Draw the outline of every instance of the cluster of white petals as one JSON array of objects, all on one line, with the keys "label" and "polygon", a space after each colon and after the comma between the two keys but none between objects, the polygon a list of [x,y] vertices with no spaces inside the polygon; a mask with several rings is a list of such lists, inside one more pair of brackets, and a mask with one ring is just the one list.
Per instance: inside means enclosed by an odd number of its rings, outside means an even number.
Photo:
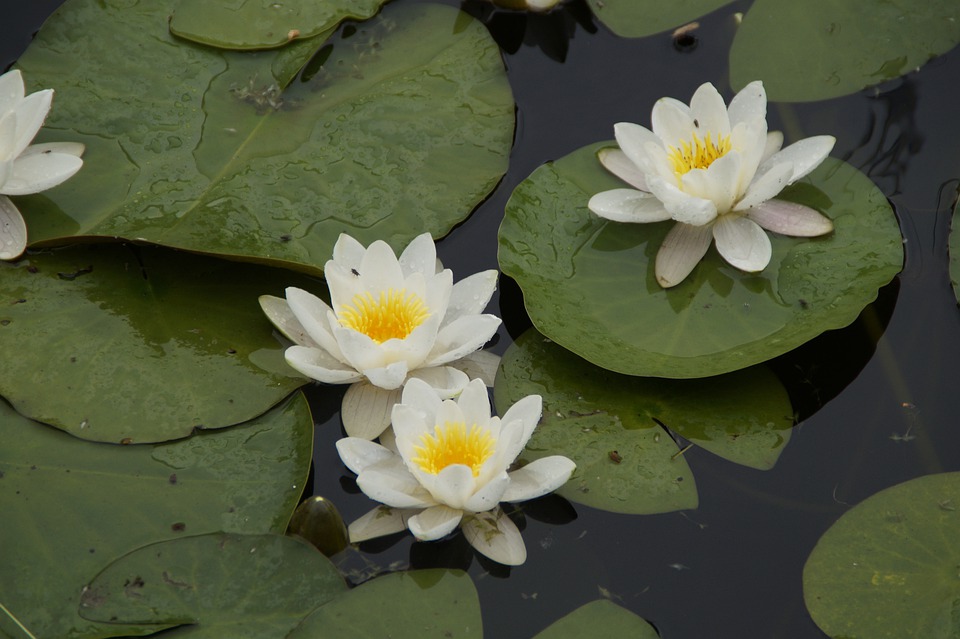
[{"label": "cluster of white petals", "polygon": [[813,237],[829,233],[834,227],[829,219],[807,206],[775,199],[784,187],[807,175],[825,159],[836,141],[831,135],[806,138],[782,149],[783,134],[767,131],[766,96],[762,83],[756,80],[743,88],[727,106],[712,84],[701,84],[688,105],[671,98],[662,98],[654,105],[651,118],[652,130],[633,123],[615,124],[615,135],[619,149],[603,149],[598,158],[609,171],[632,186],[595,194],[587,205],[598,216],[620,222],[646,223],[670,220],[676,221],[661,245],[655,263],[656,278],[662,287],[672,287],[685,279],[715,241],[718,252],[730,265],[747,272],[759,272],[769,263],[773,249],[764,229],[790,236]]},{"label": "cluster of white petals", "polygon": [[26,249],[27,231],[25,223],[18,209],[8,197],[38,193],[58,185],[73,175],[81,168],[84,145],[77,143],[60,143],[30,144],[42,125],[51,107],[53,92],[50,88],[27,95],[20,70],[12,70],[0,76],[0,259],[9,260],[18,257]]},{"label": "cluster of white petals", "polygon": [[287,287],[285,297],[261,296],[261,307],[276,327],[296,344],[285,351],[286,362],[307,377],[329,384],[351,384],[343,400],[341,416],[348,436],[376,439],[390,424],[391,410],[400,398],[401,388],[412,378],[428,383],[440,397],[452,397],[460,393],[471,377],[479,377],[492,386],[498,357],[478,350],[493,336],[502,321],[496,316],[483,313],[496,287],[497,270],[490,270],[472,275],[454,284],[451,270],[439,267],[434,242],[428,233],[413,240],[398,258],[387,243],[375,240],[367,249],[349,235],[341,234],[334,248],[333,257],[324,267],[330,295],[330,304],[299,288]]},{"label": "cluster of white petals", "polygon": [[358,475],[357,484],[366,495],[382,504],[348,526],[352,543],[409,529],[418,540],[437,540],[460,528],[471,545],[482,554],[504,565],[519,565],[525,561],[526,550],[518,530],[498,504],[502,502],[517,502],[536,498],[556,490],[568,480],[576,465],[564,456],[543,457],[512,472],[507,472],[530,438],[543,412],[540,395],[528,396],[516,403],[500,418],[492,417],[487,390],[482,380],[471,380],[456,400],[441,400],[428,384],[413,378],[403,389],[402,401],[392,409],[394,446],[388,447],[363,439],[350,437],[339,440],[336,446],[345,465]]}]

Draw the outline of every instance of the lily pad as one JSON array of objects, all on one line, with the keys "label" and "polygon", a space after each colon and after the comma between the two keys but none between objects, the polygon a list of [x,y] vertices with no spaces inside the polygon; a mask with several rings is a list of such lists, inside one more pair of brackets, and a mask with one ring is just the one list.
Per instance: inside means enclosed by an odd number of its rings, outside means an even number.
[{"label": "lily pad", "polygon": [[310,287],[309,278],[274,269],[145,247],[139,250],[117,244],[96,247],[84,246],[33,255],[15,264],[0,263],[0,299],[5,301],[0,317],[0,392],[24,415],[55,426],[84,439],[117,443],[146,443],[185,437],[196,429],[218,429],[248,420],[268,409],[305,382],[283,360],[283,347],[257,304],[260,293],[282,294],[284,287],[298,281]]},{"label": "lily pad", "polygon": [[903,250],[899,226],[886,198],[867,177],[846,163],[829,158],[810,175],[782,192],[782,198],[815,207],[834,221],[835,232],[823,238],[802,239],[771,235],[773,255],[769,266],[759,274],[746,274],[726,264],[713,247],[683,284],[664,290],[656,283],[653,271],[654,257],[672,223],[626,224],[603,220],[586,209],[591,194],[623,185],[601,167],[594,154],[609,142],[581,148],[555,162],[540,167],[513,191],[499,234],[499,261],[503,272],[516,280],[523,292],[525,305],[534,325],[548,337],[600,367],[627,374],[675,378],[707,377],[740,369],[774,358],[830,329],[848,326],[902,268]]},{"label": "lily pad", "polygon": [[659,635],[653,627],[640,617],[608,600],[604,599],[588,603],[568,614],[535,636],[534,639],[579,639],[583,637],[594,636],[601,627],[604,635],[615,637],[628,637],[632,639],[658,639]]},{"label": "lily pad", "polygon": [[730,73],[732,86],[737,90],[754,80],[763,80],[769,99],[777,101],[803,101],[827,99],[845,95],[913,71],[935,56],[945,53],[960,42],[960,5],[954,0],[927,0],[917,3],[892,3],[885,0],[860,0],[856,2],[838,2],[834,0],[756,0],[744,18],[730,51]]},{"label": "lily pad", "polygon": [[595,16],[616,34],[623,37],[642,37],[680,26],[732,2],[732,0],[678,0],[666,3],[659,0],[587,0]]},{"label": "lily pad", "polygon": [[952,288],[956,299],[960,302],[960,200],[955,207],[952,218],[949,239],[949,270]]},{"label": "lily pad", "polygon": [[[57,100],[41,138],[86,143],[85,167],[66,183],[39,196],[16,198],[35,245],[61,244],[77,237],[121,237],[319,273],[340,233],[348,232],[364,244],[383,238],[399,250],[424,230],[438,237],[465,218],[498,182],[506,169],[514,128],[514,104],[499,51],[482,24],[450,7],[423,4],[391,6],[376,18],[334,37],[314,58],[306,45],[256,53],[224,51],[194,45],[170,36],[166,21],[176,2],[105,3],[70,0],[48,21],[19,63],[30,86],[54,87]],[[301,77],[288,86],[294,72],[310,60]]]},{"label": "lily pad", "polygon": [[91,577],[113,559],[144,545],[161,540],[218,531],[256,534],[284,532],[306,480],[312,452],[312,419],[305,399],[300,394],[254,421],[228,430],[202,433],[184,441],[150,446],[120,446],[88,442],[25,419],[0,401],[0,512],[4,513],[0,534],[0,602],[38,639],[90,636],[104,637],[143,633],[157,628],[95,623],[79,618],[78,608],[81,591]]},{"label": "lily pad", "polygon": [[557,492],[571,501],[613,512],[649,514],[696,508],[698,497],[692,473],[673,439],[646,413],[642,401],[636,404],[624,377],[592,366],[552,343],[534,330],[527,330],[504,354],[494,387],[494,398],[499,415],[526,395],[539,394],[543,399],[543,416],[529,443],[518,459],[521,463],[552,455],[565,455],[578,465],[570,480]]},{"label": "lily pad", "polygon": [[926,639],[955,639],[960,633],[960,471],[917,478],[884,490],[866,499],[841,517],[821,538],[808,559],[803,572],[804,597],[809,612],[819,627],[830,636],[869,639],[914,637]]},{"label": "lily pad", "polygon": [[181,0],[170,19],[170,31],[176,36],[210,46],[228,49],[247,50],[279,47],[299,38],[307,38],[330,32],[344,19],[363,20],[372,17],[386,0],[284,0],[280,2],[273,0],[238,0],[229,3],[204,0]]},{"label": "lily pad", "polygon": [[394,639],[437,639],[483,637],[481,614],[477,592],[469,576],[461,571],[431,570],[420,570],[387,574],[365,583],[317,610],[289,635],[287,639],[312,639],[318,637],[349,637],[353,639],[378,639],[385,636]]},{"label": "lily pad", "polygon": [[282,639],[309,613],[347,590],[346,584],[334,565],[321,553],[304,541],[279,535],[244,535],[217,533],[159,542],[142,547],[116,560],[97,575],[85,589],[80,604],[80,614],[87,619],[100,622],[183,627],[165,632],[164,637],[187,636],[197,638]]}]

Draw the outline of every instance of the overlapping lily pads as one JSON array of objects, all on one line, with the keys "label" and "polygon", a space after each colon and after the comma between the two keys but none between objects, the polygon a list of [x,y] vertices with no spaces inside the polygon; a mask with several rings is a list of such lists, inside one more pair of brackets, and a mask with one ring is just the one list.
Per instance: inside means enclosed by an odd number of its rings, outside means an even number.
[{"label": "overlapping lily pads", "polygon": [[161,441],[187,436],[196,428],[221,428],[258,416],[306,381],[283,362],[283,347],[256,302],[261,293],[281,294],[286,285],[317,286],[310,278],[251,264],[241,264],[149,247],[138,248],[117,245],[83,246],[35,254],[15,264],[0,264],[0,299],[5,300],[0,317],[0,392],[22,413],[86,439],[116,443],[140,443]]},{"label": "overlapping lily pads", "polygon": [[666,426],[689,441],[731,461],[759,469],[771,469],[790,437],[793,421],[789,397],[775,376],[763,366],[705,380],[667,380],[619,375],[592,365],[547,339],[534,330],[528,330],[505,353],[493,392],[500,412],[529,393],[543,396],[545,416],[520,459],[527,461],[558,453],[574,459],[578,468],[560,494],[573,501],[611,511],[645,514],[697,507],[697,496],[692,474],[672,437],[661,426]]},{"label": "overlapping lily pads", "polygon": [[170,31],[176,35],[202,44],[229,49],[247,50],[279,47],[299,38],[308,38],[331,32],[343,19],[369,19],[386,0],[284,0],[280,2],[263,2],[251,0],[230,3],[210,2],[206,0],[180,0],[170,19]]},{"label": "overlapping lily pads", "polygon": [[954,0],[928,0],[912,4],[894,3],[883,0],[864,0],[856,2],[837,2],[833,0],[756,0],[744,17],[730,52],[730,74],[732,84],[736,90],[757,79],[762,79],[771,101],[806,101],[838,97],[912,72],[932,58],[948,51],[960,42],[960,5]]},{"label": "overlapping lily pads", "polygon": [[[514,104],[497,46],[480,23],[449,7],[422,4],[391,6],[378,17],[333,37],[313,58],[315,48],[301,44],[259,53],[227,51],[194,45],[170,35],[167,25],[175,0],[118,4],[70,0],[48,21],[19,63],[30,86],[54,87],[58,94],[43,136],[86,143],[85,167],[71,181],[43,195],[17,199],[35,244],[63,243],[76,237],[121,237],[319,272],[340,232],[348,231],[364,244],[383,238],[399,249],[424,230],[441,237],[489,193],[505,171],[513,134]],[[290,83],[295,72],[306,65],[300,80]]]},{"label": "overlapping lily pads", "polygon": [[960,633],[960,472],[924,476],[886,489],[862,502],[840,518],[821,538],[808,559],[803,574],[804,596],[808,610],[819,627],[831,637],[856,637],[866,639],[898,639],[904,637],[922,637],[926,639],[955,639]]},{"label": "overlapping lily pads", "polygon": [[299,394],[262,417],[230,429],[199,434],[184,441],[151,446],[121,446],[88,442],[25,419],[0,402],[0,510],[3,514],[0,538],[0,602],[38,639],[89,636],[101,637],[140,634],[157,628],[93,623],[77,616],[82,589],[99,570],[124,553],[157,541],[217,531],[257,534],[283,532],[300,495],[310,463],[312,448],[312,419],[305,399]]},{"label": "overlapping lily pads", "polygon": [[626,224],[601,220],[585,206],[592,194],[622,185],[597,162],[595,152],[610,143],[600,143],[580,149],[559,160],[540,167],[513,191],[499,235],[499,262],[504,273],[514,278],[523,290],[525,306],[536,327],[548,337],[599,366],[625,374],[677,378],[705,377],[736,370],[776,357],[830,329],[847,326],[902,268],[902,240],[895,216],[883,195],[868,178],[847,164],[830,158],[807,178],[783,191],[780,197],[814,207],[833,220],[836,230],[829,236],[807,240],[771,235],[773,255],[770,265],[760,274],[745,274],[725,264],[713,248],[686,281],[672,289],[660,289],[652,269],[655,254],[672,223]]}]

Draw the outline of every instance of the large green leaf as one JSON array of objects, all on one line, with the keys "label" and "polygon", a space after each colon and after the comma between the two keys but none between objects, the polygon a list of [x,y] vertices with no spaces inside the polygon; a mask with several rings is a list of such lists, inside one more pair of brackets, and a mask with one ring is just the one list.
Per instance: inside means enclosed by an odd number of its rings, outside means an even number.
[{"label": "large green leaf", "polygon": [[141,634],[154,628],[101,625],[81,619],[77,614],[82,588],[97,571],[122,554],[155,541],[222,530],[243,533],[283,533],[301,493],[310,463],[312,448],[312,419],[304,397],[298,395],[255,421],[227,430],[203,433],[182,441],[150,446],[122,446],[87,442],[27,420],[0,402],[0,540],[0,602],[39,639],[58,639]]},{"label": "large green leaf", "polygon": [[578,465],[571,479],[557,492],[572,501],[608,511],[636,514],[651,514],[698,507],[698,497],[692,473],[673,439],[652,419],[663,414],[655,399],[637,402],[631,394],[630,379],[592,366],[552,343],[534,330],[528,330],[503,355],[494,387],[494,397],[498,413],[502,415],[512,405],[527,395],[538,394],[543,398],[543,417],[519,460],[526,462],[552,455],[565,455]]},{"label": "large green leaf", "polygon": [[808,610],[819,627],[831,637],[855,639],[901,639],[905,637],[928,639],[955,639],[960,636],[960,471],[917,478],[884,490],[870,497],[846,513],[821,537],[806,563],[803,574],[804,596]]},{"label": "large green leaf", "polygon": [[329,32],[344,19],[366,19],[372,16],[386,0],[284,0],[280,3],[273,0],[236,0],[229,3],[204,0],[180,0],[170,20],[170,30],[177,36],[203,44],[230,49],[261,49],[282,46],[297,38],[308,38]]},{"label": "large green leaf", "polygon": [[658,0],[587,0],[595,16],[616,34],[625,37],[642,37],[680,26],[733,1],[734,0],[676,0],[669,2]]},{"label": "large green leaf", "polygon": [[477,592],[469,576],[459,571],[433,570],[422,570],[387,574],[367,582],[317,610],[289,635],[288,639],[313,639],[319,637],[341,637],[353,639],[432,639],[483,637],[482,623]]},{"label": "large green leaf", "polygon": [[66,183],[42,195],[18,199],[35,244],[61,243],[77,236],[117,236],[319,272],[340,232],[348,232],[365,244],[383,238],[398,249],[424,230],[442,236],[488,194],[505,171],[514,126],[514,105],[498,49],[482,24],[451,8],[433,5],[398,5],[328,43],[299,80],[280,91],[312,52],[305,44],[259,54],[216,50],[175,39],[166,28],[174,0],[118,4],[81,0],[70,0],[48,21],[19,64],[31,86],[55,87],[58,96],[42,138],[83,141],[87,146],[84,168]]},{"label": "large green leaf", "polygon": [[960,4],[955,0],[925,0],[921,2],[890,2],[886,0],[839,1],[835,0],[756,0],[742,22],[730,52],[731,84],[738,89],[757,79],[763,80],[768,96],[775,101],[819,100],[841,96],[913,71],[933,57],[944,53],[960,42]]},{"label": "large green leaf", "polygon": [[568,614],[535,636],[534,639],[580,639],[584,637],[596,636],[601,629],[604,635],[617,638],[644,639],[658,639],[659,635],[651,625],[638,616],[608,600],[604,599],[590,602]]},{"label": "large green leaf", "polygon": [[627,374],[679,378],[705,377],[736,370],[776,357],[830,329],[847,326],[901,268],[903,249],[898,224],[886,199],[868,178],[847,164],[830,158],[808,177],[783,191],[782,198],[813,206],[835,221],[835,232],[823,238],[803,239],[772,235],[773,255],[769,266],[759,274],[746,274],[726,264],[713,248],[682,284],[664,291],[655,281],[652,265],[658,248],[672,223],[626,224],[602,220],[587,209],[586,202],[596,192],[624,186],[602,168],[594,155],[603,143],[582,148],[555,162],[542,166],[516,188],[508,203],[499,236],[499,259],[502,270],[520,284],[528,313],[539,331],[598,366]]},{"label": "large green leaf", "polygon": [[98,247],[84,246],[33,255],[15,264],[0,263],[0,296],[7,301],[0,315],[0,392],[24,415],[59,427],[81,438],[116,443],[140,443],[162,441],[189,435],[195,428],[220,428],[250,419],[263,412],[306,381],[283,362],[281,343],[276,339],[256,300],[263,293],[281,294],[287,284],[311,285],[307,277],[251,264],[239,264],[156,248],[107,245]]},{"label": "large green leaf", "polygon": [[182,625],[183,627],[163,633],[165,637],[185,637],[217,639],[282,639],[309,613],[347,590],[346,584],[334,565],[321,553],[302,540],[278,535],[244,535],[217,533],[160,542],[139,548],[113,562],[95,577],[84,591],[80,606],[80,614],[91,621],[161,626]]}]

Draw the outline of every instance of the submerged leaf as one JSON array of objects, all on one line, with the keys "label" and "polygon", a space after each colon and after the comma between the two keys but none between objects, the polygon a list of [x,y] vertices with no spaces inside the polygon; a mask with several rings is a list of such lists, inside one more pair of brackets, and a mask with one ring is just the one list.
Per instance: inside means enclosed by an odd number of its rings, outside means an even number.
[{"label": "submerged leaf", "polygon": [[602,599],[585,604],[555,622],[543,631],[537,634],[533,639],[577,639],[596,635],[599,628],[606,636],[636,639],[656,639],[660,636],[653,627],[643,619],[622,607],[606,599]]}]

